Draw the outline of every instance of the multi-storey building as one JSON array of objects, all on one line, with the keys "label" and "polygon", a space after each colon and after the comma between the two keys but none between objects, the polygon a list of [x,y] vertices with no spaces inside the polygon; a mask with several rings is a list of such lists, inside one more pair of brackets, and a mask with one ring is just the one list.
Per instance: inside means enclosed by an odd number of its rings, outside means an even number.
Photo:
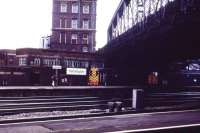
[{"label": "multi-storey building", "polygon": [[50,49],[64,49],[68,51],[77,52],[93,52],[95,51],[96,22],[96,1],[98,0],[53,0],[53,7],[52,28],[52,36],[50,45]]},{"label": "multi-storey building", "polygon": [[[95,53],[96,19],[96,0],[53,0],[53,6],[52,29],[52,36],[42,37],[42,47],[46,49],[37,49],[29,48],[13,50],[0,50],[0,86],[3,85],[51,85],[52,81],[56,81],[58,85],[88,85],[89,81],[90,73],[93,68],[103,69],[104,65],[103,57],[97,53]],[[56,72],[54,67],[58,68],[57,75]],[[100,75],[103,82],[104,77]]]}]

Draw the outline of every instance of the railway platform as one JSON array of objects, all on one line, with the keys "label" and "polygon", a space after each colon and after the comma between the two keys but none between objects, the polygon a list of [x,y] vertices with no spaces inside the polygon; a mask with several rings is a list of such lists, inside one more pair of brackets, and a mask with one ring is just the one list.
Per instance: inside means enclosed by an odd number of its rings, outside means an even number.
[{"label": "railway platform", "polygon": [[103,133],[101,132],[110,133],[136,133],[134,132],[141,133],[154,133],[163,132],[161,133],[180,131],[184,133],[191,131],[195,133],[198,133],[200,125],[200,118],[198,117],[200,114],[200,110],[198,109],[196,110],[190,110],[176,111],[164,112],[146,113],[122,115],[109,116],[105,116],[89,118],[82,118],[62,120],[52,120],[43,122],[41,121],[36,123],[32,122],[18,124],[6,125],[0,125],[0,133],[24,133],[22,132],[31,133],[74,133]]},{"label": "railway platform", "polygon": [[[131,94],[133,88],[136,88],[132,86],[0,86],[0,97],[21,97],[40,96],[54,96],[73,95],[103,95],[111,95],[109,94],[116,95],[126,95]],[[121,91],[123,88],[123,94]]]}]

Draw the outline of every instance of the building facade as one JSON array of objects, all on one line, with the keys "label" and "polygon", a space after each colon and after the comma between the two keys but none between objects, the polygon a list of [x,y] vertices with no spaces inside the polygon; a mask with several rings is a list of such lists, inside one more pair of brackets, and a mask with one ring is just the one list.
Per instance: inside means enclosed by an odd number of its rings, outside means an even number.
[{"label": "building facade", "polygon": [[[25,48],[23,49],[18,49],[15,51],[10,52],[8,51],[0,51],[0,55],[5,58],[1,58],[0,63],[1,61],[0,70],[0,86],[26,86],[37,85],[48,86],[52,85],[53,80],[57,85],[82,86],[88,85],[89,77],[90,72],[91,68],[103,69],[104,65],[102,56],[95,53],[70,52],[66,52],[66,50],[59,50],[43,49]],[[102,81],[99,81],[100,85]],[[99,78],[103,80],[100,76]]]},{"label": "building facade", "polygon": [[0,66],[7,66],[11,67],[16,66],[16,50],[1,49],[0,52]]},{"label": "building facade", "polygon": [[95,43],[96,37],[96,1],[98,0],[53,0],[53,7],[52,28],[52,34],[51,38],[50,49],[64,49],[68,51],[79,52],[93,52],[95,51],[96,41]]}]

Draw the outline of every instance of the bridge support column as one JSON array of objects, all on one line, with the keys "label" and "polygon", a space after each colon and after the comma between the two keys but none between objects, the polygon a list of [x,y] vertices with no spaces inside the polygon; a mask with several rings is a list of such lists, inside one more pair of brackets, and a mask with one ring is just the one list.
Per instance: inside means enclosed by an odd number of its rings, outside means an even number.
[{"label": "bridge support column", "polygon": [[133,89],[132,92],[132,108],[136,110],[142,110],[144,107],[144,91],[140,89]]}]

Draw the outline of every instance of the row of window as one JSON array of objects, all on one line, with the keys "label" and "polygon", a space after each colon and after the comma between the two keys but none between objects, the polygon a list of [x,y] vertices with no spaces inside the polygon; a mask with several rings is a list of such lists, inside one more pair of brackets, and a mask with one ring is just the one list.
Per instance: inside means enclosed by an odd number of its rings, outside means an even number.
[{"label": "row of window", "polygon": [[44,59],[43,62],[43,64],[47,66],[60,65],[60,60],[56,59]]},{"label": "row of window", "polygon": [[89,62],[87,61],[82,61],[68,60],[64,60],[64,66],[70,68],[88,68],[89,66]]},{"label": "row of window", "polygon": [[[64,67],[73,68],[88,68],[89,66],[89,62],[87,61],[73,60],[65,59],[63,62]],[[58,59],[52,59],[48,58],[50,59],[43,59],[43,65],[50,67],[54,65],[61,65],[61,61]],[[30,65],[39,66],[41,65],[41,60],[40,58],[36,58],[32,61],[30,61]],[[27,58],[23,57],[19,58],[19,65],[22,66],[26,66],[27,64]]]},{"label": "row of window", "polygon": [[[59,38],[59,43],[63,44],[64,42],[66,45],[67,41],[67,34],[65,33],[60,33]],[[71,44],[78,44],[78,34],[72,34],[71,37]],[[89,40],[88,42],[89,37],[88,34],[83,34],[83,36],[81,38],[82,42],[81,40],[81,44],[88,44]]]},{"label": "row of window", "polygon": [[[66,3],[61,3],[60,8],[60,12],[63,13],[67,13],[68,11],[68,4]],[[71,12],[72,13],[79,13],[79,4],[77,3],[72,3]],[[82,12],[84,14],[89,14],[90,12],[90,6],[88,5],[83,5]]]},{"label": "row of window", "polygon": [[[59,27],[62,28],[68,28],[68,23],[67,25],[68,21],[67,19],[60,19]],[[78,23],[78,19],[74,18],[71,20],[71,28],[75,29],[79,28]],[[82,28],[85,29],[89,29],[90,25],[89,27],[89,20],[88,19],[84,19],[82,22]]]}]

